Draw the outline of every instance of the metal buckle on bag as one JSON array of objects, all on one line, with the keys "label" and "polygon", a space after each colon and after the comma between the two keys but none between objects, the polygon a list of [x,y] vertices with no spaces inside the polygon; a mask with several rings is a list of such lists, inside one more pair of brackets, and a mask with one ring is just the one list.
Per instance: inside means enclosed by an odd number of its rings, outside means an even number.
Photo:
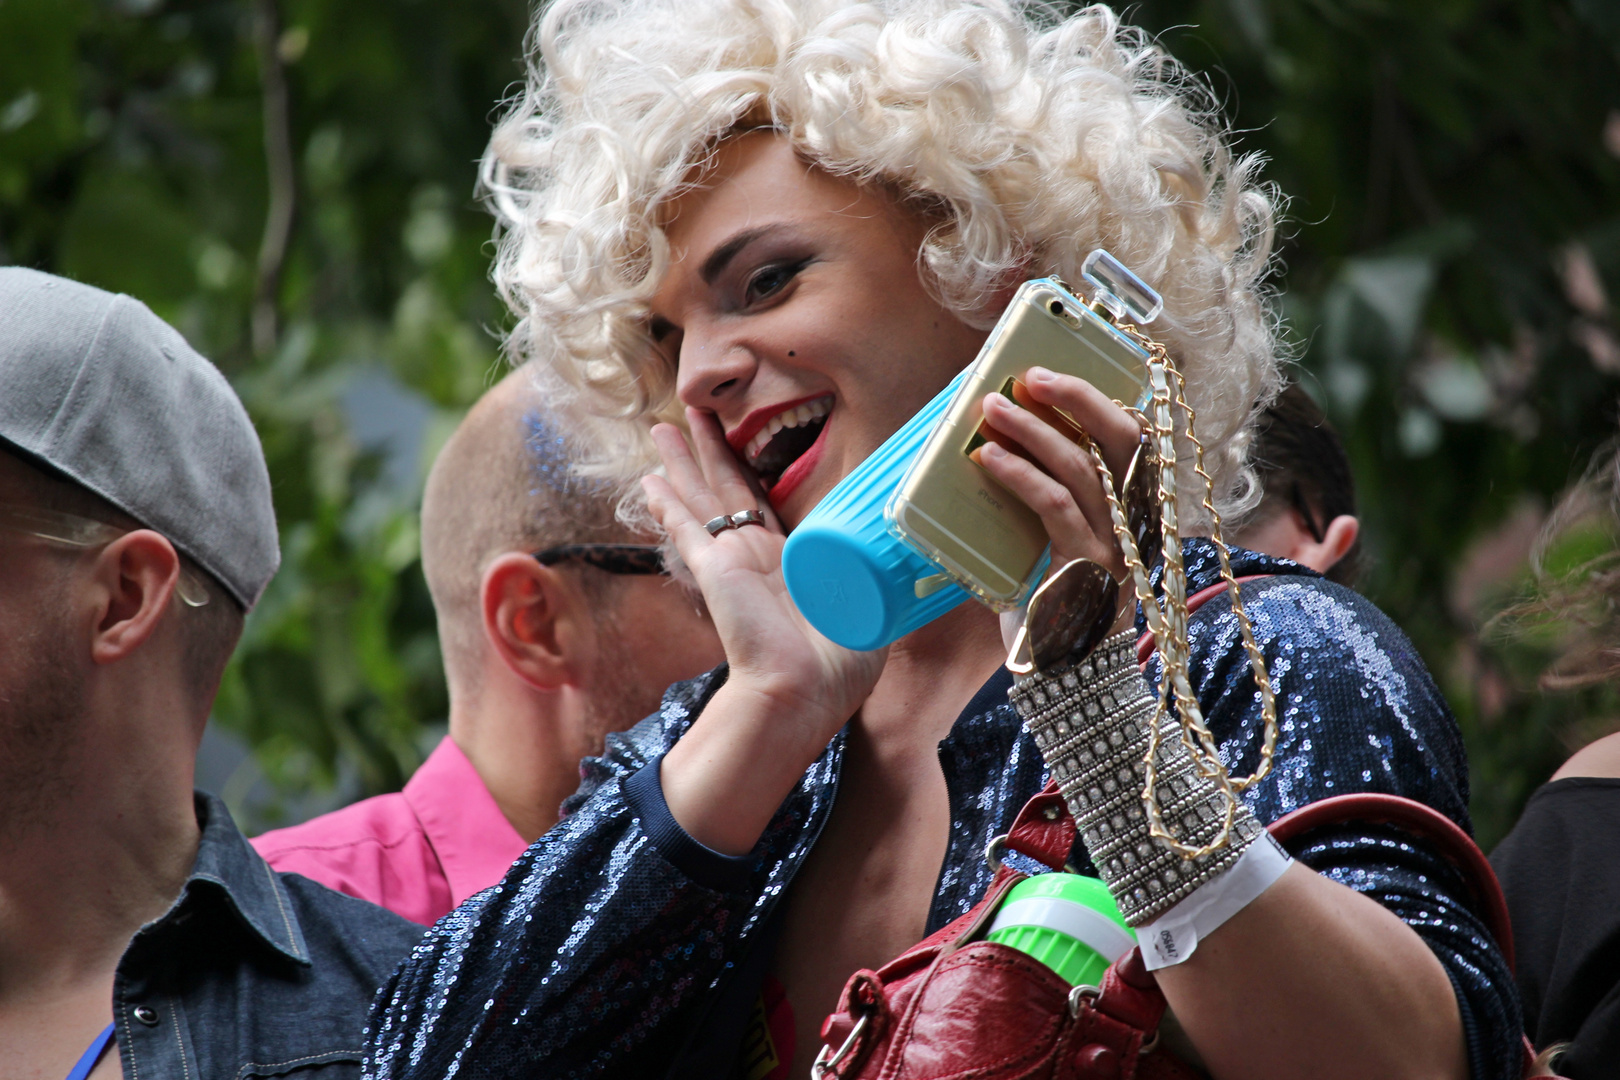
[{"label": "metal buckle on bag", "polygon": [[1068,996],[1068,1011],[1072,1020],[1078,1018],[1083,1005],[1088,999],[1094,1001],[1101,995],[1101,988],[1092,985],[1080,984],[1073,987]]},{"label": "metal buckle on bag", "polygon": [[836,1077],[836,1070],[854,1050],[872,1015],[869,1011],[858,1018],[848,1037],[835,1053],[830,1047],[824,1044],[813,1063],[811,1070],[812,1080],[825,1080],[830,1076]]},{"label": "metal buckle on bag", "polygon": [[[1091,985],[1080,984],[1073,987],[1068,995],[1068,1012],[1071,1020],[1078,1019],[1081,1011],[1087,1002],[1095,1002],[1102,996],[1101,988]],[[1150,1037],[1144,1040],[1138,1050],[1138,1054],[1145,1055],[1154,1052],[1160,1044],[1162,1030],[1161,1026],[1156,1026]]]},{"label": "metal buckle on bag", "polygon": [[992,873],[999,872],[1003,865],[1001,855],[1005,848],[1010,834],[1002,834],[989,841],[985,850],[985,858],[988,866]]},{"label": "metal buckle on bag", "polygon": [[[993,838],[987,845],[985,852],[985,858],[989,868],[993,874],[999,871],[1003,866],[1002,854],[1007,850],[1007,843],[1011,834],[1003,834]],[[1072,863],[1065,862],[1063,866],[1063,872],[1074,874],[1081,873]],[[1046,814],[1047,820],[1053,820],[1056,815]]]}]

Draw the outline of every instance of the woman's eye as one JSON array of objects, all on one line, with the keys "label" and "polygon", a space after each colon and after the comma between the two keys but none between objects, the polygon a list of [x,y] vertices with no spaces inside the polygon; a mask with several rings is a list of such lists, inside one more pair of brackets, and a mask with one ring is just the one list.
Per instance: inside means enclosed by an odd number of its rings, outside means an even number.
[{"label": "woman's eye", "polygon": [[807,260],[788,264],[774,264],[762,268],[749,278],[744,290],[744,303],[750,304],[769,298],[788,284],[806,264]]}]

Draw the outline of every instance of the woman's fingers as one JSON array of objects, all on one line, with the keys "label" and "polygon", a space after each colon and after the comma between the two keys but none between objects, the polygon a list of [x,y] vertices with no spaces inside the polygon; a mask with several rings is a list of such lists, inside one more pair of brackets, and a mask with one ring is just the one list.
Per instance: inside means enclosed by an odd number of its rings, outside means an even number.
[{"label": "woman's fingers", "polygon": [[[769,510],[769,505],[738,461],[725,436],[716,416],[712,412],[688,408],[687,415],[697,457],[711,490],[720,502],[720,513],[733,514],[749,510]],[[776,528],[773,515],[767,514],[772,528]]]},{"label": "woman's fingers", "polygon": [[1138,446],[1141,429],[1136,419],[1086,381],[1072,376],[1063,375],[1036,366],[1027,373],[1024,381],[1035,401],[1060,409],[1074,418],[1100,447],[1109,466],[1116,476],[1122,476]]},{"label": "woman's fingers", "polygon": [[700,463],[694,456],[683,433],[672,425],[659,423],[653,427],[651,434],[665,467],[668,487],[688,511],[701,522],[727,512],[715,492],[711,489]]},{"label": "woman's fingers", "polygon": [[1004,485],[1039,515],[1052,541],[1055,562],[1083,556],[1108,568],[1117,578],[1124,574],[1124,561],[1115,544],[1111,529],[1094,528],[1067,487],[1028,461],[1010,453],[995,443],[987,443],[977,451],[982,464],[998,482]]},{"label": "woman's fingers", "polygon": [[691,544],[706,534],[698,520],[664,477],[650,475],[642,478],[641,482],[650,512],[674,541],[684,558]]},{"label": "woman's fingers", "polygon": [[1035,462],[1069,491],[1094,531],[1106,535],[1112,534],[1110,510],[1103,484],[1089,448],[1077,441],[1070,426],[1048,408],[1036,403],[1035,408],[1051,414],[1051,422],[1031,410],[1021,407],[999,394],[990,394],[985,399],[984,414],[993,428],[1009,437]]},{"label": "woman's fingers", "polygon": [[702,523],[663,476],[651,475],[642,478],[641,485],[647,497],[648,508],[670,538],[681,558],[694,576],[707,601],[710,585],[706,557],[713,541]]},{"label": "woman's fingers", "polygon": [[[722,537],[736,530],[741,536],[720,543],[729,553],[722,562],[734,568],[749,567],[768,573],[779,567],[783,539],[773,517],[766,518],[770,528],[708,531],[708,521],[757,507],[750,495],[737,495],[748,490],[745,484],[739,487],[734,461],[730,466],[732,479],[721,483],[727,495],[717,494],[683,434],[671,425],[655,425],[651,434],[665,465],[666,476],[647,476],[642,481],[650,510],[672,538],[685,563],[701,578],[700,565],[711,565],[710,555]],[[700,427],[695,438],[700,447],[711,433]]]}]

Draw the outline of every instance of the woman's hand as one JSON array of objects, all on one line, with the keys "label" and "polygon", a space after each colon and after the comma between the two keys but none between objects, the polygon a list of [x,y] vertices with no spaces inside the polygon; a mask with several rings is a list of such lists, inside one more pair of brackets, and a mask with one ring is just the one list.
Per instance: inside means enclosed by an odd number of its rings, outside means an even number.
[{"label": "woman's hand", "polygon": [[[867,698],[883,669],[887,651],[855,652],[832,643],[807,623],[788,595],[781,573],[782,528],[751,475],[739,465],[713,413],[688,408],[692,447],[674,426],[658,425],[652,432],[668,476],[643,479],[650,510],[669,534],[700,588],[725,651],[731,673],[690,730],[663,760],[662,775],[665,797],[673,816],[695,839],[717,850],[738,854],[750,850],[771,815],[806,768]],[[717,516],[759,509],[767,523],[728,529],[711,536],[703,524]]]},{"label": "woman's hand", "polygon": [[[811,713],[822,712],[837,720],[827,737],[847,720],[869,694],[884,666],[885,651],[858,653],[834,644],[809,625],[791,600],[781,575],[781,553],[786,538],[766,498],[735,458],[713,413],[688,409],[696,458],[681,433],[671,425],[658,425],[652,433],[666,468],[667,478],[652,476],[643,481],[650,507],[694,575],[713,618],[730,666],[730,679]],[[712,537],[702,524],[716,516],[756,509],[765,515],[766,525],[727,529]]]},{"label": "woman's hand", "polygon": [[[1118,580],[1125,581],[1128,570],[1114,533],[1107,495],[1090,451],[1066,431],[1038,415],[1039,405],[1059,409],[1077,421],[1098,447],[1118,482],[1124,475],[1139,444],[1142,430],[1135,419],[1085,380],[1036,367],[1022,380],[1036,409],[1022,407],[998,393],[987,394],[982,406],[986,421],[1002,441],[1022,449],[1027,458],[991,441],[977,451],[979,463],[1040,516],[1052,543],[1052,565],[1054,570],[1077,558],[1086,558],[1104,567]],[[1024,616],[1022,610],[1002,615],[1003,636],[1009,647]],[[1113,630],[1123,629],[1134,614],[1134,605],[1126,602]],[[1121,595],[1129,597],[1132,590],[1124,588]]]}]

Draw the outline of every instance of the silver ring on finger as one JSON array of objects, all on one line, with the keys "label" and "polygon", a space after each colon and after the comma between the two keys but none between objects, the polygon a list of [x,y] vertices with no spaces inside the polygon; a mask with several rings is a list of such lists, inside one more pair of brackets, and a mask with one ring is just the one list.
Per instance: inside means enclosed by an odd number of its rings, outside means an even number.
[{"label": "silver ring on finger", "polygon": [[715,536],[724,531],[738,527],[733,523],[732,516],[723,514],[711,519],[704,523],[704,528],[711,536]]},{"label": "silver ring on finger", "polygon": [[740,528],[746,525],[755,525],[764,526],[766,522],[763,513],[757,509],[751,509],[730,515],[729,520],[730,526],[734,528]]}]

